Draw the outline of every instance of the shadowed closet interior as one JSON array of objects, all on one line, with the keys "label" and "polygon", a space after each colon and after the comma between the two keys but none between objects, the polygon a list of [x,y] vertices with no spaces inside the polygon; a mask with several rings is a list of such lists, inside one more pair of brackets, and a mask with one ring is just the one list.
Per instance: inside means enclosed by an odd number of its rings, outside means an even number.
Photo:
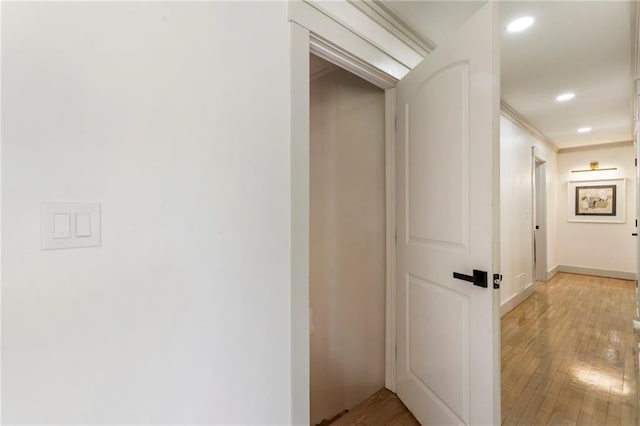
[{"label": "shadowed closet interior", "polygon": [[310,303],[310,360],[311,424],[316,424],[353,407],[384,387],[385,369],[385,117],[384,91],[356,76],[311,54],[310,61]]}]

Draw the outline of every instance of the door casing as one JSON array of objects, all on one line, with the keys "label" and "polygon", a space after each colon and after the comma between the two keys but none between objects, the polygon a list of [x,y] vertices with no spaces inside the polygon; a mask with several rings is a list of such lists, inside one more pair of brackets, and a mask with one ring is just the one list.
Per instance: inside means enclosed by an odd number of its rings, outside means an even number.
[{"label": "door casing", "polygon": [[[396,388],[396,233],[396,103],[395,84],[409,70],[398,64],[397,56],[379,48],[375,41],[363,35],[369,27],[365,21],[359,30],[343,26],[335,19],[327,19],[328,15],[312,5],[313,1],[292,1],[290,5],[290,32],[291,54],[290,70],[291,86],[291,177],[291,361],[292,365],[291,378],[292,424],[309,424],[310,399],[309,354],[309,163],[309,86],[309,54],[312,53],[347,70],[380,88],[385,90],[385,169],[386,207],[386,294],[385,387],[395,392]],[[370,55],[372,46],[375,50],[375,56]],[[493,256],[499,261],[499,252]],[[358,58],[369,58],[369,62]]]},{"label": "door casing", "polygon": [[297,23],[291,22],[291,43],[292,47],[291,70],[292,91],[291,108],[291,249],[291,316],[292,320],[291,341],[292,371],[292,424],[308,424],[309,408],[309,307],[309,219],[309,92],[309,54],[312,53],[342,67],[385,90],[385,157],[386,269],[385,286],[386,290],[385,339],[385,387],[392,391],[396,390],[396,375],[395,354],[396,350],[395,291],[396,226],[395,221],[395,91],[394,86],[397,80],[360,61],[355,60],[349,53],[327,43]]}]

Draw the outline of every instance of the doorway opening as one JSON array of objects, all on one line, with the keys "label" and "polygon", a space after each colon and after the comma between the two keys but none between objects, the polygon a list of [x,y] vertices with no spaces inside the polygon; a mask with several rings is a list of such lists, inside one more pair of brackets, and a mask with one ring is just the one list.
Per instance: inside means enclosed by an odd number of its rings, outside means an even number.
[{"label": "doorway opening", "polygon": [[534,206],[533,211],[533,220],[534,224],[533,235],[533,261],[534,269],[533,273],[534,281],[542,282],[547,281],[547,249],[546,202],[547,198],[546,193],[546,162],[542,159],[536,156],[534,151],[534,162],[533,185],[534,191],[533,202]]},{"label": "doorway opening", "polygon": [[385,173],[385,91],[316,55],[310,55],[310,189],[309,299],[310,314],[310,424],[316,424],[333,419],[367,399],[385,387],[386,222]]}]

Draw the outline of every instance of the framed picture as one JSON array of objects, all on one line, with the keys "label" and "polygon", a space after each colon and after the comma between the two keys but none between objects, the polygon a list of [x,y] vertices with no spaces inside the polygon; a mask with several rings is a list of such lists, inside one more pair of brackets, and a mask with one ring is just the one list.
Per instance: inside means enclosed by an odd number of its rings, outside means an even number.
[{"label": "framed picture", "polygon": [[609,179],[597,181],[569,181],[569,211],[568,222],[594,222],[617,223],[624,223],[625,219],[624,215],[625,209],[625,179]]},{"label": "framed picture", "polygon": [[616,185],[576,185],[575,190],[575,215],[594,216],[616,216],[616,204],[617,200],[616,195]]}]

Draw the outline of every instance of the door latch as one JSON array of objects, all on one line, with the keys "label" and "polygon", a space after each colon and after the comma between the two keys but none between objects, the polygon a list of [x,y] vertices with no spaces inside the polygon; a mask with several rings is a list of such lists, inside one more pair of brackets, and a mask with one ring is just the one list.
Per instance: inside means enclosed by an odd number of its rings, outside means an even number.
[{"label": "door latch", "polygon": [[503,276],[500,274],[493,274],[493,288],[495,289],[499,289],[502,281]]}]

